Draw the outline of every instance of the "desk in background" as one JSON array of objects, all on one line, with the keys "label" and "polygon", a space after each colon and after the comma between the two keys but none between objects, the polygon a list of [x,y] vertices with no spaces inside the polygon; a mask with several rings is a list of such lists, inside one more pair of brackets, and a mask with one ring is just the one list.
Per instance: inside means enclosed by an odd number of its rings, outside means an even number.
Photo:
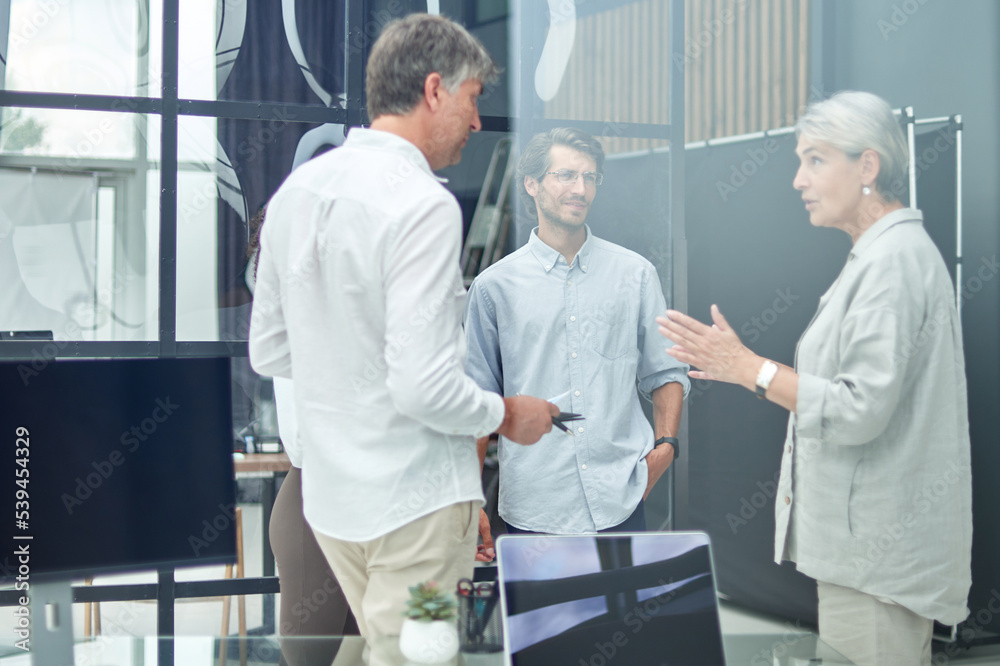
[{"label": "desk in background", "polygon": [[[286,475],[292,466],[286,453],[277,453],[243,454],[234,458],[234,468],[237,476],[253,476],[261,479],[262,533],[262,577],[270,577],[275,575],[275,562],[269,539],[269,524],[276,493],[277,479]],[[275,630],[275,608],[273,595],[265,595],[263,599],[263,623],[262,630],[264,634],[272,634]]]}]

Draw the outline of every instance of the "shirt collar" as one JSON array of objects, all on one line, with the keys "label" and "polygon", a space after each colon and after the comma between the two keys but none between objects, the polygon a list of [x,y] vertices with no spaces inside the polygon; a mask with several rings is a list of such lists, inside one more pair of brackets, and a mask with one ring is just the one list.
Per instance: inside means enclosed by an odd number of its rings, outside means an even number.
[{"label": "shirt collar", "polygon": [[906,222],[916,222],[922,224],[923,220],[922,212],[916,209],[904,208],[887,213],[866,230],[862,234],[851,250],[850,255],[854,257],[860,256],[880,235],[895,225]]},{"label": "shirt collar", "polygon": [[448,183],[447,179],[434,174],[424,154],[411,142],[393,133],[369,128],[356,127],[351,129],[343,145],[358,148],[380,150],[397,154],[441,183]]},{"label": "shirt collar", "polygon": [[[529,249],[542,266],[547,273],[555,266],[562,255],[544,242],[537,235],[538,227],[534,227],[530,234],[528,242]],[[589,226],[585,224],[586,239],[573,261],[583,272],[587,272],[594,244],[591,240],[593,236]]]}]

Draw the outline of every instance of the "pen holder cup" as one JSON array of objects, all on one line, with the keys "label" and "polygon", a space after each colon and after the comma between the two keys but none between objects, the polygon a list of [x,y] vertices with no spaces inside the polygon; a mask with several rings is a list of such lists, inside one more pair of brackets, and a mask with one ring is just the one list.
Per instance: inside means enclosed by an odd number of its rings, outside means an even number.
[{"label": "pen holder cup", "polygon": [[503,650],[502,626],[498,592],[495,585],[491,585],[491,592],[458,595],[458,614],[459,646],[461,653],[488,653],[499,652]]}]

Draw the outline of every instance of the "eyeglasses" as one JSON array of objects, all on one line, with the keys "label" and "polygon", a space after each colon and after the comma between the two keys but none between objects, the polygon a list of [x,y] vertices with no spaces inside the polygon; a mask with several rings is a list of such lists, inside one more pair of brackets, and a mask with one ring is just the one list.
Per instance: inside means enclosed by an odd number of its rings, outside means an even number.
[{"label": "eyeglasses", "polygon": [[559,183],[565,185],[570,185],[575,184],[578,178],[582,175],[585,186],[591,186],[595,187],[601,185],[603,181],[603,173],[597,172],[586,172],[582,173],[571,170],[564,169],[559,171],[544,172],[548,175],[554,175]]}]

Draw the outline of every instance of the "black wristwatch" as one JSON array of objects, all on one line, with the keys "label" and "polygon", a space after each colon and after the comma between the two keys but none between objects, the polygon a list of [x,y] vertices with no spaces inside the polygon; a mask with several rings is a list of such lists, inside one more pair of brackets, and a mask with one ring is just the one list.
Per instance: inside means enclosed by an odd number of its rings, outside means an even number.
[{"label": "black wristwatch", "polygon": [[662,437],[654,441],[654,449],[664,443],[669,443],[673,447],[674,453],[674,460],[678,460],[680,456],[680,447],[678,438],[674,437]]}]

